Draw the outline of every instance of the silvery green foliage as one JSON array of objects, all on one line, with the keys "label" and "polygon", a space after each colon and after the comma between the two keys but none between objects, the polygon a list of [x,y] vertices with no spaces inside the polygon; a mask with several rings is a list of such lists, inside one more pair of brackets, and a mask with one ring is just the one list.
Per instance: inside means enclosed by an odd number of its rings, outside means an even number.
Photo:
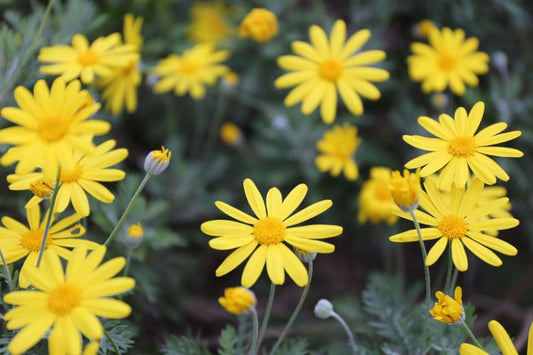
[{"label": "silvery green foliage", "polygon": [[105,354],[108,353],[115,353],[115,348],[111,342],[108,338],[108,336],[112,339],[114,343],[120,352],[121,353],[127,353],[127,350],[131,348],[134,344],[134,339],[136,335],[130,327],[124,321],[112,320],[108,320],[102,323],[104,328],[107,332],[107,336],[104,334],[100,343],[100,352]]},{"label": "silvery green foliage", "polygon": [[228,324],[221,332],[219,339],[219,344],[220,348],[218,350],[218,355],[235,355],[235,349],[237,341],[236,338],[236,331],[234,327]]},{"label": "silvery green foliage", "polygon": [[208,349],[204,346],[200,345],[196,339],[190,336],[171,336],[166,342],[162,348],[161,353],[165,355],[209,355],[211,354]]},{"label": "silvery green foliage", "polygon": [[287,354],[296,355],[303,355],[310,354],[308,347],[308,339],[301,337],[297,337],[299,338],[294,338],[284,342],[282,346],[275,352],[275,355],[283,355]]}]

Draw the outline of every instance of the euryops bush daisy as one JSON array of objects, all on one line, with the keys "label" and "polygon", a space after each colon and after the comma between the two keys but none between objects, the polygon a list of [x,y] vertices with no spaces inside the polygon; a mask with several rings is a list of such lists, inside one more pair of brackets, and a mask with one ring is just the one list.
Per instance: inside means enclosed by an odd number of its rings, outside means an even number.
[{"label": "euryops bush daisy", "polygon": [[373,167],[370,171],[369,179],[363,183],[359,196],[359,204],[358,223],[364,223],[368,221],[375,224],[383,221],[389,224],[393,224],[398,220],[398,216],[393,213],[394,201],[392,197],[391,188],[392,178],[390,169],[385,167]]},{"label": "euryops bush daisy", "polygon": [[[488,322],[488,327],[499,349],[503,355],[518,355],[518,352],[504,327],[496,320],[492,320]],[[480,348],[468,343],[463,343],[460,347],[460,355],[488,355],[490,354],[481,348]],[[527,355],[533,354],[533,322],[529,327],[527,346]]]},{"label": "euryops bush daisy", "polygon": [[329,171],[332,176],[338,176],[342,171],[347,180],[356,180],[359,175],[359,171],[354,159],[354,156],[358,147],[361,142],[357,135],[357,127],[348,124],[343,125],[336,125],[330,130],[324,133],[323,138],[317,142],[317,148],[320,154],[315,159],[315,164],[321,172],[325,172]]}]

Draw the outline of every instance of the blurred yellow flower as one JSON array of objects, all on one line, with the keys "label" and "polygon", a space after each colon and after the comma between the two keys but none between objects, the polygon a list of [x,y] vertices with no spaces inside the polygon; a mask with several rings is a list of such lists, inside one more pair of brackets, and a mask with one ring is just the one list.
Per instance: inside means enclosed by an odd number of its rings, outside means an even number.
[{"label": "blurred yellow flower", "polygon": [[81,83],[77,80],[66,84],[62,78],[56,78],[49,90],[45,80],[40,80],[35,84],[33,93],[21,86],[17,87],[14,93],[15,99],[20,108],[14,107],[3,108],[0,112],[3,117],[18,125],[0,130],[0,144],[15,144],[0,158],[0,163],[5,166],[18,161],[15,173],[28,173],[38,167],[42,168],[44,173],[49,181],[55,181],[57,174],[58,167],[69,169],[74,166],[74,160],[71,153],[74,149],[84,153],[89,153],[95,149],[91,137],[107,133],[111,127],[108,122],[88,119],[101,107],[98,103],[88,103],[88,92],[80,89]]},{"label": "blurred yellow flower", "polygon": [[[499,348],[502,354],[503,355],[518,355],[518,352],[504,327],[500,323],[495,320],[491,320],[488,324],[489,329]],[[471,344],[463,343],[460,347],[460,355],[491,355],[483,350]],[[532,322],[529,329],[528,336],[527,355],[533,355],[533,324]]]},{"label": "blurred yellow flower", "polygon": [[189,36],[193,42],[198,43],[213,42],[217,42],[225,40],[235,35],[236,31],[235,26],[231,23],[231,19],[234,15],[235,9],[225,5],[221,2],[197,2],[192,5],[190,12],[191,21],[188,30]]},{"label": "blurred yellow flower", "polygon": [[278,58],[278,65],[282,68],[291,72],[277,78],[274,85],[278,88],[287,88],[296,86],[286,97],[284,104],[290,107],[302,101],[301,112],[309,116],[320,104],[320,112],[323,121],[328,124],[332,123],[335,119],[337,107],[337,91],[350,112],[355,115],[361,115],[363,111],[363,105],[360,96],[373,100],[379,99],[381,95],[378,89],[370,82],[379,82],[388,80],[389,74],[386,70],[367,66],[382,61],[386,56],[385,52],[381,50],[359,51],[370,37],[370,31],[366,29],[360,30],[346,40],[346,25],[344,21],[338,19],[332,28],[329,41],[323,29],[316,25],[310,26],[309,33],[311,44],[301,41],[292,42],[292,51],[298,55],[286,55]]},{"label": "blurred yellow flower", "polygon": [[258,42],[264,42],[268,41],[278,34],[278,24],[276,15],[272,12],[263,8],[253,8],[246,16],[243,20],[239,28],[239,35],[242,37],[249,37]]},{"label": "blurred yellow flower", "polygon": [[266,197],[266,204],[255,184],[249,179],[245,179],[243,183],[245,194],[252,210],[257,218],[250,215],[220,201],[214,203],[223,212],[238,221],[220,219],[202,223],[201,228],[202,232],[210,236],[217,237],[210,240],[209,244],[213,249],[224,250],[235,249],[216,270],[216,276],[222,276],[232,271],[251,255],[244,269],[241,280],[242,285],[249,288],[256,282],[264,268],[265,264],[269,278],[275,284],[283,284],[285,280],[285,271],[299,287],[304,287],[308,281],[308,274],[306,268],[294,253],[287,247],[286,243],[303,250],[321,253],[333,253],[334,245],[318,240],[337,236],[342,233],[342,227],[334,225],[314,224],[302,226],[296,226],[322,213],[332,206],[331,200],[322,200],[290,216],[302,202],[307,193],[307,187],[304,183],[296,186],[283,201],[280,190],[274,187],[269,190]]},{"label": "blurred yellow flower", "polygon": [[223,297],[219,297],[218,301],[225,310],[233,314],[240,315],[248,312],[254,308],[257,302],[254,292],[244,287],[234,287],[230,288],[225,288]]},{"label": "blurred yellow flower", "polygon": [[389,224],[394,224],[399,218],[393,213],[394,201],[390,190],[391,180],[391,169],[384,167],[373,167],[370,171],[370,176],[368,180],[363,183],[359,197],[359,204],[358,223],[365,223],[369,220],[371,223],[376,224],[383,221]]},{"label": "blurred yellow flower", "polygon": [[242,133],[239,127],[233,123],[229,122],[222,123],[220,130],[220,137],[223,142],[227,145],[231,146],[235,146],[239,144],[242,140]]},{"label": "blurred yellow flower", "polygon": [[452,325],[464,321],[465,317],[465,313],[462,304],[462,291],[461,287],[455,287],[454,298],[447,295],[440,291],[437,291],[436,294],[437,301],[434,305],[434,307],[430,310],[430,314],[434,317],[434,319],[444,323]]},{"label": "blurred yellow flower", "polygon": [[419,37],[428,37],[432,29],[438,29],[434,22],[433,21],[428,19],[424,19],[416,24],[415,27],[415,34]]},{"label": "blurred yellow flower", "polygon": [[437,138],[431,138],[415,135],[403,135],[404,141],[417,148],[431,152],[417,157],[406,163],[405,167],[409,169],[423,167],[420,172],[421,177],[426,177],[442,169],[439,176],[438,185],[440,189],[448,189],[454,182],[457,187],[464,187],[470,176],[469,171],[470,169],[477,178],[490,185],[495,184],[498,178],[504,181],[509,180],[509,175],[493,160],[486,155],[505,157],[522,157],[523,153],[516,149],[493,145],[509,141],[520,136],[521,131],[513,131],[499,134],[508,127],[504,122],[495,123],[476,133],[481,122],[484,112],[484,102],[477,102],[468,114],[462,106],[455,111],[455,117],[452,118],[446,114],[440,114],[438,122],[426,116],[418,117],[418,123]]},{"label": "blurred yellow flower", "polygon": [[357,127],[348,124],[341,125],[336,125],[324,134],[321,140],[317,142],[317,148],[320,154],[315,160],[315,164],[321,172],[330,171],[331,175],[337,177],[342,171],[347,179],[352,181],[357,179],[359,175],[359,171],[354,159],[354,156],[361,141],[357,136]]},{"label": "blurred yellow flower", "polygon": [[[85,248],[79,247],[73,250],[72,255],[64,270],[60,260],[56,254],[45,254],[46,261],[41,267],[30,270],[27,275],[35,289],[8,293],[3,299],[6,303],[16,306],[4,315],[7,329],[12,330],[22,328],[9,343],[8,348],[11,354],[20,354],[28,350],[41,340],[49,330],[48,347],[50,354],[80,354],[82,349],[82,334],[89,339],[100,339],[105,331],[97,317],[116,319],[127,317],[131,312],[131,307],[122,301],[113,299],[109,297],[125,292],[134,287],[135,280],[128,277],[115,277],[125,265],[125,259],[121,257],[112,259],[101,265],[106,249],[105,247],[99,247],[88,254]],[[85,349],[94,353],[96,346]]]},{"label": "blurred yellow flower", "polygon": [[72,46],[60,45],[42,48],[38,56],[38,61],[49,64],[41,66],[40,71],[46,74],[60,75],[67,82],[73,79],[80,77],[83,83],[89,84],[93,82],[95,76],[105,76],[111,74],[114,68],[126,66],[129,62],[138,58],[138,53],[136,53],[132,45],[121,45],[120,34],[114,33],[108,36],[97,38],[91,45],[83,34],[75,34],[72,39]]},{"label": "blurred yellow flower", "polygon": [[226,65],[219,64],[228,58],[230,54],[228,51],[222,50],[217,51],[212,43],[197,45],[187,50],[181,55],[177,55],[173,54],[158,62],[157,66],[152,71],[162,78],[154,87],[154,91],[159,94],[174,90],[175,95],[182,96],[189,92],[193,99],[200,99],[204,97],[205,93],[205,85],[213,85],[217,79],[226,73],[229,69]]},{"label": "blurred yellow flower", "polygon": [[235,72],[231,70],[229,70],[222,76],[221,83],[223,87],[223,88],[230,89],[234,88],[238,83],[239,81],[239,75]]},{"label": "blurred yellow flower", "polygon": [[422,82],[422,90],[426,93],[434,91],[439,92],[444,91],[448,86],[456,95],[463,95],[465,91],[465,84],[472,86],[477,86],[479,82],[477,75],[486,74],[489,69],[489,57],[487,53],[477,51],[479,44],[478,38],[472,37],[465,40],[465,32],[461,29],[452,30],[446,27],[441,30],[434,28],[429,31],[429,45],[417,42],[411,44],[412,55],[407,58],[408,68],[411,79],[417,82]]},{"label": "blurred yellow flower", "polygon": [[[502,266],[502,261],[491,249],[510,256],[516,255],[518,251],[514,246],[496,237],[490,235],[485,231],[503,230],[512,228],[518,225],[519,221],[514,218],[489,218],[492,209],[498,208],[496,201],[489,205],[480,205],[478,202],[485,184],[476,178],[466,189],[452,185],[449,195],[444,194],[430,181],[425,181],[424,185],[426,192],[420,191],[420,206],[425,212],[418,210],[414,211],[417,218],[421,224],[430,226],[421,230],[422,240],[433,240],[438,239],[427,255],[426,265],[433,265],[443,253],[450,243],[453,263],[459,271],[466,271],[468,267],[468,260],[465,250],[465,246],[475,255],[482,260],[492,266]],[[411,242],[419,240],[416,229],[411,230],[394,235],[388,238],[394,242]],[[411,220],[413,219],[408,213],[397,211],[400,217]],[[498,203],[506,203],[505,199],[501,199]]]},{"label": "blurred yellow flower", "polygon": [[421,188],[420,185],[420,179],[419,172],[411,173],[407,170],[403,170],[403,175],[398,171],[392,172],[391,178],[391,182],[389,186],[394,203],[403,211],[408,212],[413,211],[418,207]]}]

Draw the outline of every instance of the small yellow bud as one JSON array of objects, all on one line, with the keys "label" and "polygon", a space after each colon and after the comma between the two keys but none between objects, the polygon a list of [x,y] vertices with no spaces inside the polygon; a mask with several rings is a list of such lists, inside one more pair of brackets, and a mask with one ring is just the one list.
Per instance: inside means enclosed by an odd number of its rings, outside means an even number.
[{"label": "small yellow bud", "polygon": [[152,175],[158,175],[164,171],[168,166],[170,162],[171,155],[171,151],[162,146],[160,150],[156,150],[152,151],[146,156],[144,164],[144,168],[146,172]]},{"label": "small yellow bud", "polygon": [[255,295],[252,291],[247,288],[243,287],[233,287],[231,288],[226,288],[224,291],[224,296],[219,298],[218,301],[222,306],[225,310],[233,314],[240,315],[248,312],[255,307],[257,301]]},{"label": "small yellow bud", "polygon": [[452,325],[464,321],[465,313],[462,304],[462,291],[461,287],[456,287],[454,294],[454,299],[440,291],[436,292],[437,301],[432,309],[430,310],[430,314],[437,320],[444,323]]},{"label": "small yellow bud", "polygon": [[416,24],[414,30],[416,36],[426,38],[430,35],[429,34],[433,28],[437,28],[437,27],[434,22],[428,19],[425,19]]},{"label": "small yellow bud", "polygon": [[140,222],[136,222],[138,223],[132,225],[128,228],[124,239],[125,243],[129,248],[134,249],[138,247],[142,241],[142,240],[144,236],[144,232]]},{"label": "small yellow bud", "polygon": [[43,199],[47,199],[51,198],[52,195],[54,190],[52,185],[42,178],[39,178],[30,183],[29,190],[36,196]]},{"label": "small yellow bud", "polygon": [[230,70],[223,75],[221,81],[222,87],[225,89],[232,89],[236,86],[239,81],[239,75],[235,72]]},{"label": "small yellow bud", "polygon": [[246,15],[241,24],[239,30],[239,35],[242,37],[250,37],[257,42],[266,42],[278,34],[278,24],[276,15],[267,9],[261,8],[254,8],[251,12]]},{"label": "small yellow bud", "polygon": [[315,260],[317,253],[315,252],[310,252],[299,248],[293,247],[294,251],[297,257],[303,262],[309,263]]},{"label": "small yellow bud", "polygon": [[237,146],[241,142],[242,138],[242,133],[239,127],[233,123],[227,122],[221,125],[220,132],[220,137],[223,142],[227,145],[232,146]]},{"label": "small yellow bud", "polygon": [[449,99],[447,95],[443,93],[434,93],[431,97],[431,102],[434,107],[438,109],[442,109],[446,107],[449,103]]},{"label": "small yellow bud", "polygon": [[406,212],[413,212],[418,206],[418,202],[421,188],[420,185],[420,179],[419,172],[411,173],[407,170],[404,170],[403,177],[399,171],[392,172],[392,179],[390,188],[393,200],[399,208]]}]

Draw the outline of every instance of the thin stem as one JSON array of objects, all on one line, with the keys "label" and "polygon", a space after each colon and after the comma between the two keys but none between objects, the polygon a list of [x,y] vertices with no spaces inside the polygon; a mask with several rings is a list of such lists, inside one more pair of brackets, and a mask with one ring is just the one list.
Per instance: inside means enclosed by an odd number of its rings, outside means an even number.
[{"label": "thin stem", "polygon": [[226,111],[228,101],[226,93],[223,89],[219,94],[213,117],[213,118],[209,127],[207,139],[207,144],[205,152],[206,162],[212,153],[217,138],[216,134],[222,120]]},{"label": "thin stem", "polygon": [[111,233],[108,237],[103,246],[108,246],[119,230],[133,206],[146,184],[152,175],[148,173],[146,174],[133,195],[128,204],[126,208],[115,227]]},{"label": "thin stem", "polygon": [[452,289],[455,289],[456,284],[458,275],[458,269],[456,268],[454,268],[453,274],[451,279],[450,288],[450,294]]},{"label": "thin stem", "polygon": [[108,339],[116,353],[119,355],[121,354],[119,349],[118,347],[110,335],[104,327],[103,331],[107,339]]},{"label": "thin stem", "polygon": [[126,264],[124,268],[124,271],[123,276],[127,276],[128,275],[129,267],[131,260],[131,258],[133,251],[132,249],[128,248],[128,250],[126,258]]},{"label": "thin stem", "polygon": [[333,317],[341,324],[345,331],[349,339],[350,346],[352,347],[353,353],[353,354],[357,354],[357,347],[352,333],[350,329],[346,323],[341,316],[336,313],[336,312],[332,310],[331,312],[331,316]]},{"label": "thin stem", "polygon": [[470,329],[463,320],[461,323],[463,327],[467,333],[468,335],[476,345],[479,348],[484,350],[483,346],[481,345],[475,336]]},{"label": "thin stem", "polygon": [[260,347],[266,330],[270,315],[273,302],[275,294],[275,284],[271,283],[269,294],[269,296],[263,317],[263,318],[258,338],[257,347],[257,351],[258,353]]},{"label": "thin stem", "polygon": [[451,280],[452,270],[453,266],[452,259],[451,243],[449,243],[448,248],[448,264],[446,278],[445,287],[444,289],[446,294],[449,294],[451,291]]},{"label": "thin stem", "polygon": [[253,332],[252,343],[249,351],[249,355],[253,355],[253,354],[257,353],[256,350],[258,338],[258,334],[259,324],[257,312],[255,308],[252,308],[253,328]]},{"label": "thin stem", "polygon": [[11,274],[7,265],[6,260],[3,253],[0,248],[0,259],[1,259],[4,271],[4,273],[10,292],[12,292],[15,290],[12,279]]},{"label": "thin stem", "polygon": [[[410,211],[410,214],[413,220],[417,233],[422,254],[424,269],[425,274],[426,294],[426,309],[428,313],[430,309],[430,300],[431,296],[430,279],[429,269],[426,264],[427,254],[423,240],[419,223],[414,211]],[[426,316],[427,318],[427,313]]]},{"label": "thin stem", "polygon": [[306,298],[309,290],[313,273],[313,265],[312,261],[308,263],[308,267],[309,281],[305,286],[303,290],[299,301],[295,309],[286,325],[278,338],[277,342],[274,345],[269,354],[273,355],[274,353],[281,344],[284,338],[292,326],[297,317]]},{"label": "thin stem", "polygon": [[40,266],[44,252],[46,248],[46,243],[48,236],[51,223],[54,212],[55,204],[57,198],[58,192],[61,187],[60,180],[61,168],[59,168],[58,171],[55,186],[56,186],[53,190],[53,192],[48,212],[43,236],[36,265],[38,269],[39,265]]}]

